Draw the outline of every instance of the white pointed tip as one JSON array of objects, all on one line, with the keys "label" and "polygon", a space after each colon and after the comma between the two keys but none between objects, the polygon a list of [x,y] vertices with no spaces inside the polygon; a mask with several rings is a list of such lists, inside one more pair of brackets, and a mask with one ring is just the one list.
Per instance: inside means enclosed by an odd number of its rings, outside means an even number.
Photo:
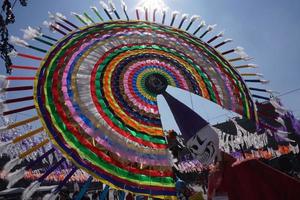
[{"label": "white pointed tip", "polygon": [[48,15],[49,19],[54,20],[55,20],[55,15],[53,14],[49,11],[48,10]]},{"label": "white pointed tip", "polygon": [[236,52],[243,52],[244,54],[244,48],[239,46],[234,49]]},{"label": "white pointed tip", "polygon": [[218,36],[216,37],[223,37],[224,35],[224,31],[222,31],[216,35]]},{"label": "white pointed tip", "polygon": [[260,73],[256,73],[256,75],[260,77],[264,77],[264,75]]},{"label": "white pointed tip", "polygon": [[43,24],[43,25],[47,27],[50,31],[55,32],[55,29],[52,27],[59,28],[59,25],[58,24],[54,24],[54,23],[48,21],[44,21]]},{"label": "white pointed tip", "polygon": [[176,16],[180,14],[180,12],[178,11],[173,11],[172,14],[172,16]]},{"label": "white pointed tip", "polygon": [[115,5],[112,0],[109,0],[108,3],[109,6],[111,11],[115,11],[116,8]]},{"label": "white pointed tip", "polygon": [[9,41],[14,44],[17,45],[24,47],[25,47],[29,45],[26,41],[23,40],[18,37],[14,36],[10,36]]},{"label": "white pointed tip", "polygon": [[183,20],[184,19],[187,19],[189,15],[185,13],[182,15]]},{"label": "white pointed tip", "polygon": [[127,11],[127,6],[125,2],[123,1],[125,0],[121,0],[121,6],[123,10]]},{"label": "white pointed tip", "polygon": [[127,5],[126,4],[124,0],[120,0],[121,5],[123,6]]},{"label": "white pointed tip", "polygon": [[97,7],[95,6],[90,6],[90,9],[97,11],[98,11]]},{"label": "white pointed tip", "polygon": [[216,24],[212,25],[208,25],[207,30],[210,31],[211,31],[218,25]]},{"label": "white pointed tip", "polygon": [[259,65],[255,64],[249,63],[251,64],[247,64],[247,66],[253,68],[257,68],[258,66]]},{"label": "white pointed tip", "polygon": [[206,23],[203,19],[200,24],[200,26],[206,26]]},{"label": "white pointed tip", "polygon": [[253,59],[254,58],[247,55],[246,55],[241,57],[244,61],[248,61]]},{"label": "white pointed tip", "polygon": [[103,8],[104,9],[108,10],[108,5],[103,1],[98,2],[100,3],[100,4]]},{"label": "white pointed tip", "polygon": [[260,83],[266,84],[270,82],[271,81],[263,79],[259,81],[262,82]]},{"label": "white pointed tip", "polygon": [[55,16],[60,19],[67,19],[66,16],[65,17],[62,13],[56,12]]},{"label": "white pointed tip", "polygon": [[45,22],[44,20],[42,24],[47,27],[48,27],[50,22],[49,22],[45,20]]},{"label": "white pointed tip", "polygon": [[246,61],[251,59],[246,52],[245,52],[243,47],[236,47],[234,50],[234,52],[240,56],[243,60],[247,60]]},{"label": "white pointed tip", "polygon": [[79,14],[75,12],[73,12],[72,10],[71,15],[75,15],[79,16]]},{"label": "white pointed tip", "polygon": [[23,39],[28,40],[36,38],[34,37],[39,37],[42,33],[41,34],[41,30],[36,29],[29,26],[25,29],[21,29],[22,32],[24,32],[23,37]]},{"label": "white pointed tip", "polygon": [[232,42],[234,40],[229,38],[227,39],[225,39],[224,42],[227,43]]},{"label": "white pointed tip", "polygon": [[194,15],[191,17],[191,21],[194,21],[200,19],[200,16],[198,15]]}]

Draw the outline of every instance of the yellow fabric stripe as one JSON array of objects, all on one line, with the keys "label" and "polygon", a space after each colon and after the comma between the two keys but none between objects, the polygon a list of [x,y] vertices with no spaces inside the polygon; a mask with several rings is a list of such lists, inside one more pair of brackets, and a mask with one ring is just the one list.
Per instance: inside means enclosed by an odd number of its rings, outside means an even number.
[{"label": "yellow fabric stripe", "polygon": [[27,150],[19,155],[19,158],[22,159],[26,157],[28,155],[40,148],[49,142],[49,139],[45,139],[45,140],[38,144],[39,145],[34,146],[30,149]]},{"label": "yellow fabric stripe", "polygon": [[17,122],[9,125],[8,126],[6,129],[10,129],[15,128],[19,126],[25,125],[25,124],[38,120],[39,118],[38,116],[34,116],[34,117],[29,118],[22,121]]},{"label": "yellow fabric stripe", "polygon": [[22,135],[15,138],[12,143],[17,143],[23,140],[36,134],[44,130],[44,128],[42,127],[37,129],[36,129],[27,133]]}]

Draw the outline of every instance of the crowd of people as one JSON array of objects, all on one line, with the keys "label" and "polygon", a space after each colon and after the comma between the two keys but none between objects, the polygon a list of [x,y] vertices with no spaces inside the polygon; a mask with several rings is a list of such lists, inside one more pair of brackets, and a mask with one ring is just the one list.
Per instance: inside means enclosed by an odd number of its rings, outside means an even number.
[{"label": "crowd of people", "polygon": [[[105,200],[119,200],[121,199],[120,196],[121,191],[110,189],[110,191],[104,196],[101,196],[102,192],[104,192],[101,190],[89,191],[85,193],[81,200],[100,200],[98,199]],[[79,191],[71,192],[68,191],[67,188],[65,188],[61,190],[58,197],[57,196],[57,200],[69,200],[76,199],[76,197],[79,193]],[[137,196],[134,194],[130,193],[126,193],[124,199],[125,200],[146,200],[150,199],[154,200],[157,198],[151,198],[144,196]],[[37,193],[33,196],[32,200],[42,200],[44,195],[46,195],[43,193]]]}]

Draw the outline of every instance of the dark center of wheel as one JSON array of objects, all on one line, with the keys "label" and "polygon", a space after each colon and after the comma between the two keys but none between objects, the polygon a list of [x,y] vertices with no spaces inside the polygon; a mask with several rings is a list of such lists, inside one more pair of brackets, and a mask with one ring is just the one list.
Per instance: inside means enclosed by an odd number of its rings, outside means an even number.
[{"label": "dark center of wheel", "polygon": [[149,92],[150,92],[157,95],[160,94],[162,94],[166,89],[168,85],[168,81],[167,80],[164,76],[160,74],[154,73],[155,74],[151,74],[145,78],[145,86]]}]

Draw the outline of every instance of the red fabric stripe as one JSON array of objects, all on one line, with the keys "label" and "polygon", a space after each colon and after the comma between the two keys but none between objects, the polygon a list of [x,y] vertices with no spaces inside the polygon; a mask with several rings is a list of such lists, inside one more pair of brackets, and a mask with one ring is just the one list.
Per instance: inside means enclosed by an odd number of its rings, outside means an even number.
[{"label": "red fabric stripe", "polygon": [[[173,191],[176,189],[172,188],[166,188],[151,186],[145,186],[125,180],[110,174],[104,171],[104,170],[89,163],[85,163],[88,165],[94,169],[94,170],[99,171],[102,173],[110,176],[116,180],[124,183],[128,185],[133,185],[145,188],[145,189],[160,190]],[[49,113],[47,109],[45,114],[46,114],[45,118],[47,119],[51,119],[49,115]],[[81,157],[72,149],[69,150],[73,152],[72,153],[78,157]],[[66,143],[62,137],[63,136],[59,135],[58,136],[62,142]],[[44,91],[42,91],[42,100],[45,101]],[[44,79],[40,80],[41,85],[42,84],[44,84]],[[147,173],[147,170],[142,170],[146,173]],[[161,176],[167,176],[167,174],[163,175]],[[52,128],[55,128],[53,129],[57,131],[55,127]],[[130,164],[128,164],[128,167],[130,167]],[[172,174],[171,170],[169,173]],[[116,160],[115,160],[116,162],[118,161]],[[159,172],[162,173],[162,171]],[[150,169],[149,172],[151,171]]]},{"label": "red fabric stripe", "polygon": [[27,58],[35,60],[43,60],[43,58],[34,56],[28,54],[18,53],[17,55],[21,57]]},{"label": "red fabric stripe", "polygon": [[6,78],[8,80],[35,80],[35,77],[19,77],[11,76]]},{"label": "red fabric stripe", "polygon": [[23,66],[11,65],[10,68],[19,69],[33,70],[37,70],[38,68],[37,67],[27,66]]},{"label": "red fabric stripe", "polygon": [[[86,138],[82,136],[78,129],[78,127],[76,127],[69,121],[69,117],[62,106],[63,105],[59,102],[59,98],[54,98],[53,101],[61,118],[66,125],[69,131],[73,133],[76,138],[85,146],[91,150],[104,160],[107,162],[124,169],[138,174],[142,174],[146,175],[162,177],[168,176],[172,177],[172,172],[167,170],[166,171],[150,170],[142,170],[138,168],[133,167],[129,165],[125,165],[112,158],[108,156],[103,152],[99,149],[91,144]],[[55,70],[53,77],[52,93],[54,97],[58,97],[62,95],[57,87],[56,88],[57,84],[62,77],[59,74],[60,70]],[[63,64],[59,62],[58,64],[58,68]],[[72,51],[71,47],[68,51]],[[61,60],[64,60],[64,57],[62,57]],[[67,56],[68,52],[66,52]]]},{"label": "red fabric stripe", "polygon": [[[91,74],[91,79],[90,83],[91,87],[91,93],[93,101],[98,112],[107,123],[112,127],[119,133],[125,137],[133,141],[137,142],[146,146],[149,146],[153,148],[161,149],[165,149],[167,148],[166,145],[162,144],[156,144],[151,142],[145,141],[139,138],[137,138],[133,136],[127,132],[120,128],[116,126],[115,125],[111,120],[110,118],[106,116],[106,115],[103,111],[101,106],[98,100],[95,89],[95,85],[96,75],[98,67],[104,60],[107,56],[107,55],[112,54],[110,53],[116,50],[114,49],[112,49],[104,54],[97,62]],[[121,46],[122,47],[117,47],[119,48],[123,47]]]},{"label": "red fabric stripe", "polygon": [[3,114],[4,116],[12,114],[21,112],[33,109],[36,107],[33,105],[31,106],[24,107],[17,109],[3,112]]}]

